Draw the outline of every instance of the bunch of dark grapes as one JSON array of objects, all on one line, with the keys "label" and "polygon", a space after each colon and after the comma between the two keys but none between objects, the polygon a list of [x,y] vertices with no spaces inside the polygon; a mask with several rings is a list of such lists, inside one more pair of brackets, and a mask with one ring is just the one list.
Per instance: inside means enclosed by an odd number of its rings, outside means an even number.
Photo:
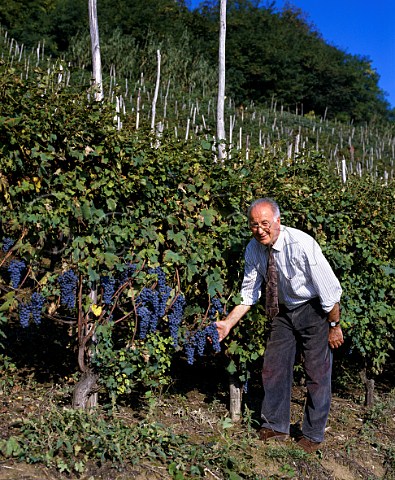
[{"label": "bunch of dark grapes", "polygon": [[115,291],[115,286],[116,282],[114,278],[107,276],[105,276],[101,278],[101,284],[103,288],[103,294],[102,298],[103,302],[106,306],[110,304]]},{"label": "bunch of dark grapes", "polygon": [[203,357],[205,348],[207,337],[204,329],[199,331],[197,331],[194,337],[198,355]]},{"label": "bunch of dark grapes", "polygon": [[183,315],[184,310],[186,303],[185,299],[183,295],[178,295],[175,301],[169,314],[168,313],[168,318],[170,334],[173,340],[173,346],[176,347],[178,343],[178,334],[179,328]]},{"label": "bunch of dark grapes", "polygon": [[44,296],[37,292],[32,293],[31,302],[31,311],[33,319],[33,320],[37,326],[41,323],[41,315],[42,309],[44,305],[45,300]]},{"label": "bunch of dark grapes", "polygon": [[214,319],[219,315],[223,314],[224,310],[224,308],[219,298],[218,297],[214,297],[211,301],[211,306],[209,312],[209,317],[210,319]]},{"label": "bunch of dark grapes", "polygon": [[14,244],[15,242],[14,240],[8,237],[4,237],[2,240],[2,248],[3,252],[7,253]]},{"label": "bunch of dark grapes", "polygon": [[138,308],[137,306],[137,314],[139,318],[139,338],[141,339],[145,339],[147,335],[149,328],[151,317],[151,313],[149,309],[147,307],[143,306],[139,306]]},{"label": "bunch of dark grapes", "polygon": [[221,351],[221,347],[220,344],[218,331],[215,322],[212,322],[211,324],[206,327],[204,331],[209,338],[210,336],[211,340],[212,346],[215,352],[217,353]]},{"label": "bunch of dark grapes", "polygon": [[8,271],[10,274],[12,288],[16,289],[19,285],[21,280],[22,273],[26,266],[26,265],[24,261],[12,260],[9,265],[8,267]]},{"label": "bunch of dark grapes", "polygon": [[160,313],[160,302],[159,293],[156,291],[152,291],[151,306],[152,304],[152,314],[149,328],[151,332],[155,332],[157,329],[158,323],[161,316]]},{"label": "bunch of dark grapes", "polygon": [[159,306],[158,315],[161,319],[165,314],[167,302],[170,296],[171,291],[170,287],[166,285],[166,275],[164,271],[159,267],[154,269],[153,273],[157,274],[158,280],[158,284],[157,286],[159,294]]},{"label": "bunch of dark grapes", "polygon": [[127,264],[125,269],[121,274],[119,278],[119,285],[123,285],[130,280],[133,276],[137,268],[137,265],[132,263],[128,263],[130,264]]},{"label": "bunch of dark grapes", "polygon": [[20,303],[19,306],[19,315],[20,323],[23,328],[27,328],[28,327],[31,313],[31,304],[29,303]]},{"label": "bunch of dark grapes", "polygon": [[185,351],[187,358],[187,362],[189,365],[193,365],[195,357],[195,349],[196,347],[195,343],[195,339],[194,337],[190,337],[189,339],[185,341],[184,346]]},{"label": "bunch of dark grapes", "polygon": [[76,299],[76,294],[78,278],[76,274],[75,274],[73,270],[68,270],[58,277],[58,282],[60,286],[61,294],[61,304],[65,306],[70,309],[72,309],[75,307]]},{"label": "bunch of dark grapes", "polygon": [[197,350],[198,356],[203,356],[208,337],[211,339],[211,343],[215,352],[217,353],[221,350],[218,333],[215,323],[213,322],[202,330],[197,331],[194,336],[194,339]]},{"label": "bunch of dark grapes", "polygon": [[157,326],[159,318],[158,315],[159,305],[159,301],[158,292],[146,287],[142,289],[142,290],[136,300],[136,303],[140,306],[138,307],[144,308],[144,322],[148,321],[148,325],[144,324],[140,321],[140,338],[144,339],[149,331],[152,332],[156,331]]}]

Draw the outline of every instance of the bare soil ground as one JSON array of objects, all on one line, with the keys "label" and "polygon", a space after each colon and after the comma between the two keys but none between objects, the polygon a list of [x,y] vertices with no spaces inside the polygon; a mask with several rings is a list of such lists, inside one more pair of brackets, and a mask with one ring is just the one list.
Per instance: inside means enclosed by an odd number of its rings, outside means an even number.
[{"label": "bare soil ground", "polygon": [[[361,385],[343,385],[334,392],[331,411],[325,440],[317,454],[308,455],[298,449],[293,440],[263,444],[256,435],[260,398],[260,387],[257,378],[244,398],[244,420],[229,427],[228,418],[228,393],[222,378],[215,378],[219,371],[208,369],[202,382],[202,371],[192,369],[181,374],[178,379],[183,388],[173,388],[160,396],[150,414],[156,420],[173,429],[176,434],[187,435],[191,442],[207,442],[220,436],[230,444],[243,443],[242,455],[247,455],[258,480],[269,479],[358,480],[395,479],[395,413],[392,386],[387,384],[379,385],[376,391],[376,406],[371,410],[364,406],[364,392]],[[20,480],[80,478],[85,480],[170,479],[166,467],[157,464],[144,462],[126,471],[117,471],[112,467],[88,468],[82,476],[65,475],[39,465],[31,465],[4,458],[0,454],[0,480]],[[8,394],[2,396],[0,403],[0,438],[7,438],[12,433],[15,420],[26,415],[43,412],[50,402],[59,401],[59,408],[69,400],[63,397],[67,388],[51,383],[40,383],[27,376],[23,382],[17,381]],[[301,421],[304,402],[304,386],[294,385],[292,402],[292,421],[296,425]],[[133,423],[142,412],[137,412],[134,407],[124,404],[117,413],[127,422]],[[219,480],[219,475],[207,469],[205,478]],[[392,403],[387,401],[392,395]]]}]

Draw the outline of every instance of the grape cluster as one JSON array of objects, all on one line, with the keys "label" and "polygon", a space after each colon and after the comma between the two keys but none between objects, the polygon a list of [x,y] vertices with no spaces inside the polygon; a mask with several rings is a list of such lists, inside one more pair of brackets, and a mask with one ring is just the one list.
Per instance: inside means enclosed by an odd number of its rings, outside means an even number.
[{"label": "grape cluster", "polygon": [[180,324],[183,316],[184,308],[186,304],[185,299],[183,295],[178,295],[172,306],[171,310],[168,314],[168,320],[169,324],[170,334],[173,340],[173,346],[176,347],[178,343],[178,333]]},{"label": "grape cluster", "polygon": [[158,292],[146,287],[141,291],[136,300],[136,302],[138,305],[137,312],[140,318],[140,328],[139,335],[141,339],[146,338],[148,331],[153,332],[156,330],[159,318],[158,316],[159,306],[159,297]]},{"label": "grape cluster", "polygon": [[210,337],[213,349],[217,353],[221,351],[221,347],[220,344],[218,331],[215,322],[213,322],[205,328],[204,331],[207,337]]},{"label": "grape cluster", "polygon": [[157,275],[158,280],[155,289],[151,288],[143,288],[136,300],[138,306],[137,311],[140,321],[139,337],[143,340],[149,332],[155,332],[157,329],[159,320],[165,315],[167,303],[171,293],[171,288],[166,285],[166,275],[160,267],[149,269],[148,273]]},{"label": "grape cluster", "polygon": [[20,323],[23,328],[27,328],[28,327],[31,313],[31,304],[29,303],[20,303],[19,306],[19,315]]},{"label": "grape cluster", "polygon": [[37,292],[33,292],[31,299],[31,311],[34,323],[38,326],[41,322],[41,315],[42,309],[44,305],[45,300],[44,296]]},{"label": "grape cluster", "polygon": [[151,289],[151,299],[152,311],[149,328],[150,332],[155,332],[157,329],[158,322],[160,317],[160,304],[159,293],[156,291],[152,291]]},{"label": "grape cluster", "polygon": [[151,312],[150,311],[147,307],[143,306],[139,306],[137,309],[137,314],[140,320],[139,323],[139,338],[141,339],[145,339],[147,335],[149,328],[151,316]]},{"label": "grape cluster", "polygon": [[165,314],[167,302],[170,296],[171,289],[166,283],[166,275],[160,267],[155,268],[152,272],[156,274],[158,278],[158,284],[157,286],[159,294],[159,307],[158,314],[159,318],[163,317]]},{"label": "grape cluster", "polygon": [[[206,344],[209,337],[211,339],[211,343],[213,348],[216,353],[220,352],[221,350],[217,328],[215,322],[213,322],[207,326],[202,330],[197,331],[193,336],[193,344],[196,349],[199,356],[203,356],[204,354]],[[188,363],[190,363],[190,359],[192,357],[188,357],[188,353],[186,349]],[[190,349],[189,355],[192,356],[191,349]]]},{"label": "grape cluster", "polygon": [[103,294],[102,298],[105,305],[109,305],[110,304],[115,291],[115,286],[116,282],[114,278],[107,276],[105,276],[101,278],[101,284],[103,288]]},{"label": "grape cluster", "polygon": [[38,326],[41,322],[41,315],[45,300],[44,296],[38,292],[34,292],[31,297],[30,302],[21,302],[19,305],[19,315],[20,323],[23,328],[27,328],[30,320],[30,316],[32,316],[34,323]]},{"label": "grape cluster", "polygon": [[3,252],[7,253],[14,244],[15,242],[14,240],[8,237],[4,237],[2,240],[2,248]]},{"label": "grape cluster", "polygon": [[211,301],[211,306],[209,312],[209,317],[210,319],[214,319],[219,315],[223,314],[224,310],[224,308],[219,298],[217,297],[213,297]]},{"label": "grape cluster", "polygon": [[19,285],[21,280],[22,273],[26,266],[26,265],[24,261],[12,260],[9,265],[8,267],[8,271],[10,275],[12,288],[16,289]]},{"label": "grape cluster", "polygon": [[128,263],[130,264],[127,264],[125,269],[121,274],[119,278],[119,285],[122,285],[132,278],[137,268],[137,265],[132,263]]},{"label": "grape cluster", "polygon": [[185,340],[184,347],[187,358],[187,362],[189,365],[193,365],[194,361],[196,344],[195,346],[195,339],[196,338],[192,337],[191,338],[186,341]]},{"label": "grape cluster", "polygon": [[61,294],[61,304],[71,309],[75,308],[76,298],[76,293],[78,278],[76,274],[75,274],[73,270],[68,270],[58,277],[58,282],[60,286]]},{"label": "grape cluster", "polygon": [[207,338],[205,332],[205,330],[201,330],[196,332],[195,336],[194,336],[197,349],[197,352],[199,356],[203,356],[204,354],[205,347]]}]

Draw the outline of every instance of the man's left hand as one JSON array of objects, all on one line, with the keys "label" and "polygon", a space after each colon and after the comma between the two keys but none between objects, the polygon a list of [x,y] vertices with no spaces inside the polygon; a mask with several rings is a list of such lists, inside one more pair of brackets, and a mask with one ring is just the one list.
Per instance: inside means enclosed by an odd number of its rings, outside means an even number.
[{"label": "man's left hand", "polygon": [[333,349],[340,347],[344,342],[344,339],[342,330],[340,326],[341,325],[338,326],[333,328],[329,328],[329,333],[328,340],[329,346]]}]

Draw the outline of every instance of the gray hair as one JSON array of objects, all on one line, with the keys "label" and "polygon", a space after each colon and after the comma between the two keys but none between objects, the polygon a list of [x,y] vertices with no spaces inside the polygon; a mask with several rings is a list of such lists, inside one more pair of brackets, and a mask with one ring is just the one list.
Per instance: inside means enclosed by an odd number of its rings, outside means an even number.
[{"label": "gray hair", "polygon": [[258,205],[263,204],[269,204],[273,213],[274,217],[278,219],[280,216],[280,209],[276,201],[273,199],[269,197],[264,197],[266,198],[260,198],[254,201],[249,207],[247,213],[249,219],[252,209]]}]

